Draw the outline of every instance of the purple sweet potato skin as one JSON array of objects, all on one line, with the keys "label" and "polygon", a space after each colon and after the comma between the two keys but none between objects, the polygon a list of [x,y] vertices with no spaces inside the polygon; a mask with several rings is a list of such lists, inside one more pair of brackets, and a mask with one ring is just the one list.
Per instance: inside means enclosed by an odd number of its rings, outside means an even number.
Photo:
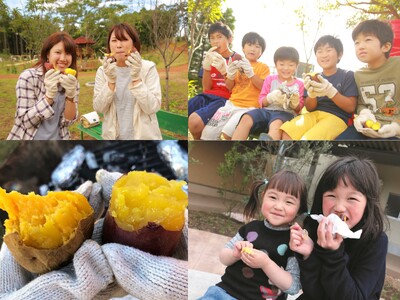
[{"label": "purple sweet potato skin", "polygon": [[103,243],[117,243],[134,247],[143,251],[148,252],[154,255],[163,256],[172,256],[181,237],[181,231],[168,231],[158,224],[149,222],[148,225],[136,231],[131,232],[120,228],[109,212],[106,213],[103,228]]}]

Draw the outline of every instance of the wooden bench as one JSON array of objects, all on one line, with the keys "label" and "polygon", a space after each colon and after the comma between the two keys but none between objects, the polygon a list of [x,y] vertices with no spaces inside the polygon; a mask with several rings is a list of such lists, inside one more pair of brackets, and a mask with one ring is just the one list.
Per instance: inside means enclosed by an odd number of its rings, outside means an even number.
[{"label": "wooden bench", "polygon": [[[156,113],[160,128],[162,133],[162,137],[164,140],[183,139],[187,140],[188,128],[188,118],[189,117],[161,110]],[[85,128],[79,123],[77,127],[81,134],[81,138],[83,141],[83,135],[86,134],[98,140],[102,140],[102,123],[96,126],[89,128]]]}]

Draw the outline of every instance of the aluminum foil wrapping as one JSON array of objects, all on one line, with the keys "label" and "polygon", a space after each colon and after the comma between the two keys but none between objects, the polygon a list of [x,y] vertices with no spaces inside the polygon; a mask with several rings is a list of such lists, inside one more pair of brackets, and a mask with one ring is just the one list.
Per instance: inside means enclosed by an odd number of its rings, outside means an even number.
[{"label": "aluminum foil wrapping", "polygon": [[52,173],[51,176],[52,183],[59,188],[67,188],[73,184],[77,179],[79,171],[82,165],[85,160],[85,150],[83,146],[77,144],[71,151],[64,155],[60,163]]},{"label": "aluminum foil wrapping", "polygon": [[161,158],[170,168],[177,179],[188,181],[188,155],[186,151],[180,146],[176,140],[168,140],[159,142],[158,147],[157,145],[157,150]]}]

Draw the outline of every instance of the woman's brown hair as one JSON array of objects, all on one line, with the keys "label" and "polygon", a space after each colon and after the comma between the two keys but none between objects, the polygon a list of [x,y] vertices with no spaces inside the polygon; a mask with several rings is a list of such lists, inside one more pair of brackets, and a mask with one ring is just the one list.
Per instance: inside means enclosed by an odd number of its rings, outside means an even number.
[{"label": "woman's brown hair", "polygon": [[139,36],[135,28],[128,24],[128,23],[124,22],[113,26],[110,30],[108,34],[107,47],[107,53],[111,53],[110,46],[110,41],[112,33],[115,32],[115,36],[119,41],[127,40],[124,33],[126,32],[132,40],[135,48],[136,48],[139,53],[140,53],[140,51],[141,45]]},{"label": "woman's brown hair", "polygon": [[66,53],[72,55],[72,62],[70,68],[77,70],[77,48],[76,44],[70,35],[66,32],[62,31],[63,32],[56,32],[47,37],[44,42],[42,47],[40,56],[39,61],[34,66],[42,66],[43,72],[44,73],[47,71],[44,65],[47,61],[49,52],[54,46],[60,42],[63,42]]}]

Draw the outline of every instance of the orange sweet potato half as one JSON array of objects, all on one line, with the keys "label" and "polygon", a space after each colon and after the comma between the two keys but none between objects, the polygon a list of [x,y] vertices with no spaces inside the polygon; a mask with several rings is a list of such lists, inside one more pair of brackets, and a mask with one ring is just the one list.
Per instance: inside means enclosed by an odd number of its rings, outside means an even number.
[{"label": "orange sweet potato half", "polygon": [[133,171],[123,176],[113,185],[110,206],[105,218],[103,230],[103,243],[113,242],[131,246],[156,255],[171,256],[174,252],[177,245],[181,237],[181,233],[185,223],[184,212],[188,204],[188,197],[181,187],[187,183],[183,181],[169,180],[155,173],[148,173],[144,171]]},{"label": "orange sweet potato half", "polygon": [[94,215],[93,210],[85,197],[81,194],[69,191],[59,192],[50,192],[45,197],[31,193],[24,195],[14,191],[8,193],[0,187],[0,208],[7,211],[9,218],[5,221],[6,233],[3,239],[10,251],[20,265],[29,271],[35,273],[44,273],[56,269],[69,262],[83,241],[91,237],[94,225]]}]

